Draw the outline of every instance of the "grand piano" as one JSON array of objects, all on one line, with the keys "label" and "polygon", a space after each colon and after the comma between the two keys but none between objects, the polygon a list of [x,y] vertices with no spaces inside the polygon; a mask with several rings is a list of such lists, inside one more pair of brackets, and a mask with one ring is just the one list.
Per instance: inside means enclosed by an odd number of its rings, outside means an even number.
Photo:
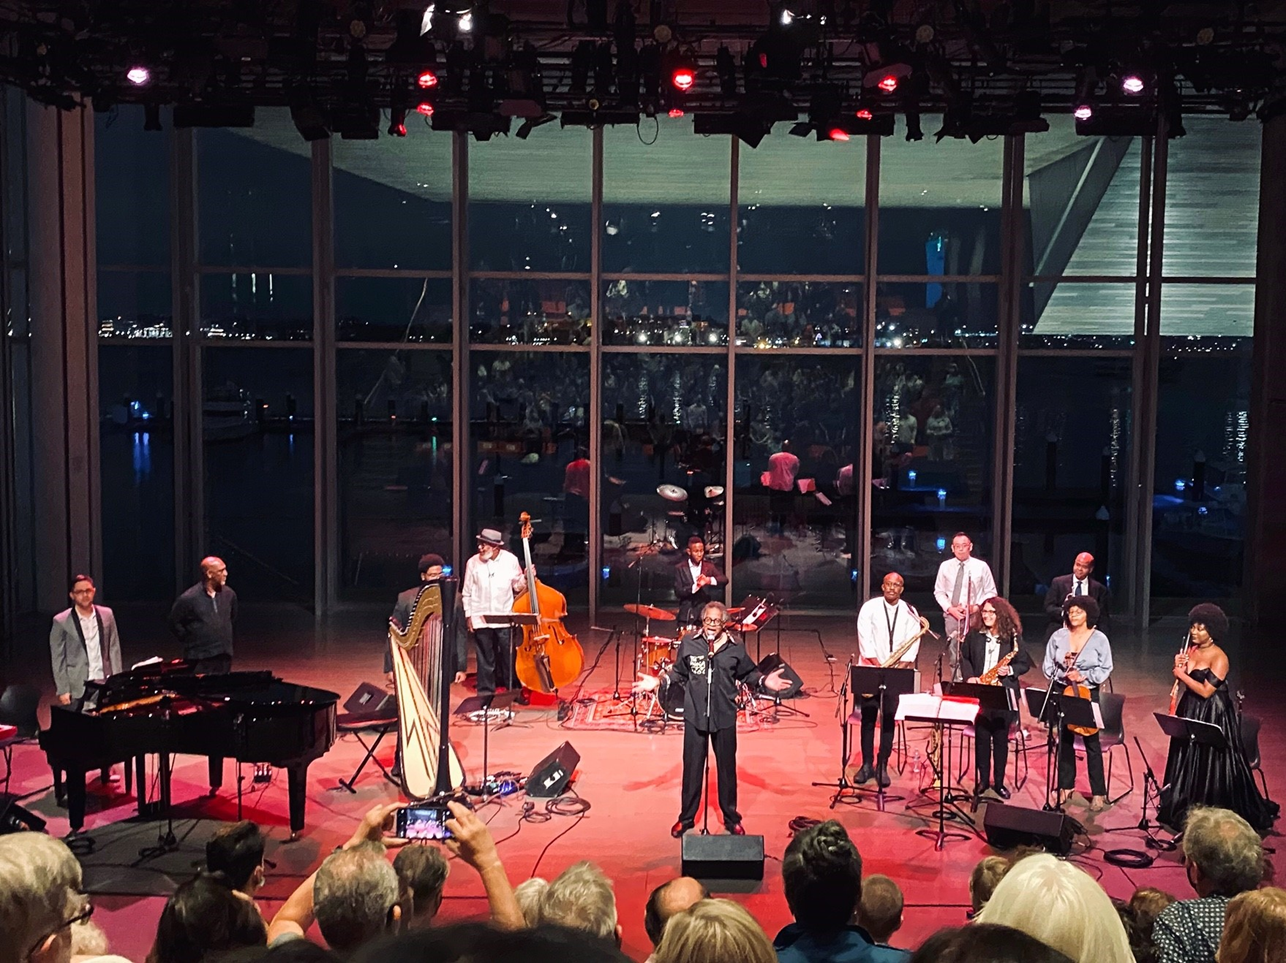
[{"label": "grand piano", "polygon": [[159,814],[167,815],[170,804],[170,755],[179,753],[209,756],[212,791],[220,786],[224,757],[248,763],[266,763],[287,771],[291,834],[294,839],[303,830],[306,774],[309,763],[328,752],[336,737],[337,693],[282,681],[267,671],[236,672],[220,675],[198,675],[182,660],[155,663],[115,675],[102,683],[89,683],[81,706],[51,706],[50,726],[39,735],[58,788],[64,772],[70,825],[75,833],[83,828],[86,796],[85,775],[118,762],[138,761],[140,812],[144,801],[141,759],[150,753],[159,755]]}]

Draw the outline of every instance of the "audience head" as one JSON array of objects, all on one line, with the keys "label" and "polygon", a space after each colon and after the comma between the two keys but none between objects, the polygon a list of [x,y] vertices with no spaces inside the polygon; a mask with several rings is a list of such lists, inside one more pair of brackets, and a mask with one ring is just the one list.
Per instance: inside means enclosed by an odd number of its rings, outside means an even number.
[{"label": "audience head", "polygon": [[1127,904],[1138,924],[1147,928],[1149,932],[1153,923],[1163,910],[1176,900],[1175,896],[1157,888],[1151,887],[1139,887],[1134,893]]},{"label": "audience head", "polygon": [[861,856],[842,826],[836,820],[827,820],[798,833],[787,846],[782,861],[782,872],[787,903],[795,920],[807,931],[839,931],[849,923],[856,909],[861,893]]},{"label": "audience head", "polygon": [[618,924],[615,898],[610,880],[593,864],[582,861],[571,866],[549,883],[540,899],[539,918],[542,923],[558,925],[582,930],[602,939],[620,943],[621,930]]},{"label": "audience head", "polygon": [[440,906],[445,882],[449,873],[449,867],[446,859],[438,848],[428,845],[410,845],[399,849],[393,861],[393,868],[397,877],[400,895],[404,904],[409,902],[409,907],[403,909],[405,925],[419,926],[428,924],[436,915]]},{"label": "audience head", "polygon": [[1013,865],[997,885],[990,899],[977,917],[979,922],[996,923],[1021,930],[1070,957],[1078,963],[1132,963],[1133,958],[1126,932],[1115,907],[1100,885],[1081,869],[1047,854],[1028,856]]},{"label": "audience head", "polygon": [[759,925],[744,907],[732,901],[723,899],[705,899],[674,915],[668,922],[655,953],[656,963],[776,963],[777,956],[772,944]]},{"label": "audience head", "polygon": [[862,880],[860,899],[857,909],[857,921],[868,933],[876,943],[888,943],[891,937],[902,925],[904,901],[903,893],[895,882],[887,876],[876,874]]},{"label": "audience head", "polygon": [[1262,842],[1259,836],[1244,818],[1228,810],[1212,807],[1193,807],[1187,816],[1182,844],[1184,862],[1189,882],[1199,896],[1221,895],[1230,897],[1257,887],[1262,880],[1264,871]]},{"label": "audience head", "polygon": [[64,963],[71,958],[72,924],[89,917],[90,905],[80,891],[82,876],[80,864],[64,843],[42,833],[22,832],[0,836],[0,963],[18,963],[29,960],[33,963]]},{"label": "audience head", "polygon": [[265,946],[268,929],[257,908],[249,898],[235,891],[230,880],[220,874],[203,873],[179,886],[168,900],[158,921],[155,943],[147,959],[148,963],[198,963],[215,955],[238,949]]},{"label": "audience head", "polygon": [[980,860],[975,866],[969,878],[969,890],[972,912],[976,915],[989,900],[996,886],[1012,865],[1011,859],[997,855],[989,855]]},{"label": "audience head", "polygon": [[206,867],[209,872],[223,874],[237,890],[251,896],[262,886],[265,880],[264,854],[265,850],[265,840],[258,826],[251,821],[246,820],[218,828],[206,845]]},{"label": "audience head", "polygon": [[1230,900],[1226,908],[1223,934],[1217,955],[1218,963],[1283,963],[1286,959],[1286,891],[1274,886],[1242,893]]},{"label": "audience head", "polygon": [[527,926],[532,928],[540,923],[540,906],[545,890],[550,886],[546,878],[534,877],[524,881],[514,888],[514,894]]},{"label": "audience head", "polygon": [[344,954],[383,934],[400,919],[398,876],[385,857],[384,847],[377,843],[364,843],[328,856],[318,870],[314,882],[314,914],[323,938],[336,952]]},{"label": "audience head", "polygon": [[1001,925],[979,923],[961,927],[942,930],[930,937],[911,957],[909,963],[1072,963],[1069,957],[1022,931]]},{"label": "audience head", "polygon": [[617,948],[583,931],[545,925],[518,931],[506,931],[482,923],[467,923],[417,930],[378,940],[364,947],[352,957],[353,963],[569,963],[630,963]]},{"label": "audience head", "polygon": [[659,945],[667,922],[673,916],[700,901],[709,898],[709,894],[704,885],[690,877],[678,877],[655,888],[650,895],[645,907],[645,930],[653,946]]}]

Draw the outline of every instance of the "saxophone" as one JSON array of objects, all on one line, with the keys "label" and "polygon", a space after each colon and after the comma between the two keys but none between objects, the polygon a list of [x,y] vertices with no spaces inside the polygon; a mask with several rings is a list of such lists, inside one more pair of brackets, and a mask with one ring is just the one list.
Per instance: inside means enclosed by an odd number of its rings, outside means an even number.
[{"label": "saxophone", "polygon": [[929,621],[924,617],[920,617],[921,630],[906,641],[890,654],[889,658],[880,664],[880,668],[892,668],[898,664],[909,649],[922,638],[925,633],[929,631]]},{"label": "saxophone", "polygon": [[1018,644],[1015,638],[1013,649],[997,662],[997,664],[979,676],[979,684],[991,685],[993,686],[1002,684],[1000,680],[1000,669],[1008,665],[1018,652]]}]

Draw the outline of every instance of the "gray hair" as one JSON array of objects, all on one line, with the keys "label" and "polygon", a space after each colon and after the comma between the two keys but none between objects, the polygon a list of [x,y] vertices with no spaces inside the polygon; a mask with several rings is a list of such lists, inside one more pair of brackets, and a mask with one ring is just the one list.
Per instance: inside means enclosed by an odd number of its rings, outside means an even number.
[{"label": "gray hair", "polygon": [[1203,877],[1209,880],[1217,894],[1231,896],[1256,888],[1264,877],[1264,860],[1262,842],[1259,836],[1244,818],[1231,811],[1215,807],[1192,807],[1186,819],[1182,846],[1185,859],[1195,865]]},{"label": "gray hair", "polygon": [[583,861],[572,865],[552,881],[540,898],[540,923],[550,923],[584,931],[606,940],[616,940],[617,912],[612,884],[599,868],[588,862]]},{"label": "gray hair", "polygon": [[540,924],[541,902],[549,883],[545,878],[533,877],[518,884],[514,889],[514,895],[528,927],[534,927]]},{"label": "gray hair", "polygon": [[389,925],[391,912],[398,900],[398,881],[396,873],[385,857],[383,846],[377,843],[364,843],[328,856],[317,872],[313,889],[315,918],[323,937],[332,948],[341,953],[350,951],[385,932]]},{"label": "gray hair", "polygon": [[64,842],[41,833],[22,832],[0,836],[0,942],[0,963],[19,963],[37,942],[59,931],[74,913],[82,880],[81,866]]}]

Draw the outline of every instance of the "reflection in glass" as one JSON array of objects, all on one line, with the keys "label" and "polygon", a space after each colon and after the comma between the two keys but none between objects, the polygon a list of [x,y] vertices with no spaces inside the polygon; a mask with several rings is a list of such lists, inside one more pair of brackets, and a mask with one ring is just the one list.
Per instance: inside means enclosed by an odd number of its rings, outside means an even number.
[{"label": "reflection in glass", "polygon": [[100,472],[103,494],[110,497],[110,509],[102,513],[103,565],[99,587],[104,600],[169,600],[174,580],[174,515],[172,353],[169,346],[105,345],[99,348]]},{"label": "reflection in glass", "polygon": [[727,344],[729,284],[724,282],[668,281],[639,281],[620,279],[605,282],[603,344],[716,346]]},{"label": "reflection in glass", "polygon": [[224,558],[230,569],[230,581],[243,599],[269,599],[308,603],[313,596],[313,418],[312,351],[303,349],[205,348],[203,352],[203,406],[202,415],[205,480],[204,494],[208,550]]},{"label": "reflection in glass", "polygon": [[998,326],[998,290],[996,284],[967,282],[929,283],[900,283],[880,282],[877,287],[875,346],[885,348],[945,347],[975,348],[994,347]]},{"label": "reflection in glass", "polygon": [[205,128],[196,130],[196,166],[198,189],[199,262],[204,265],[271,267],[308,267],[312,262],[311,213],[311,164],[308,144],[300,139],[286,108],[257,109],[255,128],[244,130]]},{"label": "reflection in glass", "polygon": [[471,266],[476,271],[516,271],[589,272],[591,237],[592,134],[585,128],[564,128],[550,124],[528,139],[495,138],[483,143],[469,144],[469,239]]},{"label": "reflection in glass", "polygon": [[859,405],[857,358],[779,358],[741,357],[737,362],[734,444],[733,598],[770,593],[790,608],[853,609],[857,578],[852,559],[857,543],[857,494],[854,484],[854,465],[859,449]]},{"label": "reflection in glass", "polygon": [[160,131],[143,131],[144,109],[141,105],[118,105],[108,112],[95,112],[94,161],[97,251],[100,266],[106,264],[169,267],[169,142],[172,128],[167,116]]},{"label": "reflection in glass", "polygon": [[959,530],[970,534],[975,546],[974,555],[989,561],[990,493],[992,466],[994,359],[974,356],[892,357],[876,358],[874,392],[872,554],[869,588],[874,593],[884,574],[893,569],[903,574],[909,599],[925,614],[941,614],[930,593],[941,560],[949,555],[950,537]]},{"label": "reflection in glass", "polygon": [[[1003,144],[1000,138],[973,143],[952,137],[908,142],[896,137],[881,141],[878,271],[886,274],[973,275],[998,273],[1000,268],[1000,231],[1003,161]],[[925,118],[926,130],[933,118]]]},{"label": "reflection in glass", "polygon": [[1189,284],[1163,283],[1161,287],[1161,332],[1163,336],[1180,336],[1188,338],[1212,338],[1249,339],[1253,334],[1255,295],[1255,284]]},{"label": "reflection in glass", "polygon": [[201,320],[200,329],[205,337],[243,340],[311,340],[313,327],[312,306],[312,279],[306,275],[246,274],[207,274],[200,277]]},{"label": "reflection in glass", "polygon": [[796,282],[759,282],[742,282],[738,286],[738,322],[737,343],[764,349],[783,347],[860,347],[863,309],[863,287],[862,283]]},{"label": "reflection in glass", "polygon": [[587,344],[591,338],[592,304],[589,282],[558,279],[505,280],[477,279],[470,284],[471,340],[476,343],[507,344]]},{"label": "reflection in glass", "polygon": [[337,277],[335,283],[336,313],[339,341],[358,341],[450,343],[452,338],[452,283],[450,279],[426,278],[405,278]]},{"label": "reflection in glass", "polygon": [[1217,345],[1176,339],[1164,345],[1159,374],[1152,559],[1152,592],[1154,597],[1215,598],[1234,596],[1241,585],[1246,520],[1245,466],[1249,413],[1251,362],[1250,338],[1224,340]]},{"label": "reflection in glass", "polygon": [[1082,551],[1095,556],[1095,578],[1118,590],[1121,584],[1113,578],[1123,566],[1124,498],[1130,441],[1131,367],[1130,358],[1056,357],[1019,357],[1017,380],[1012,532],[1011,599],[1025,611],[1039,612],[1050,580],[1071,571],[1072,559]]},{"label": "reflection in glass", "polygon": [[470,358],[470,420],[468,477],[472,480],[472,531],[494,526],[505,534],[507,547],[521,557],[518,520],[524,510],[532,516],[534,532],[532,550],[541,580],[565,594],[571,604],[585,606],[588,599],[588,486],[592,477],[587,460],[588,445],[589,355],[583,352],[478,352]]},{"label": "reflection in glass", "polygon": [[643,121],[641,127],[609,126],[604,130],[603,211],[603,270],[609,273],[640,272],[663,273],[726,273],[729,268],[729,213],[731,136],[694,136],[691,115],[677,118],[662,117]]},{"label": "reflection in glass", "polygon": [[1077,283],[1065,282],[1029,282],[1021,291],[1021,343],[1023,347],[1131,348],[1134,339],[1136,287],[1134,283]]},{"label": "reflection in glass", "polygon": [[451,353],[433,350],[341,350],[337,352],[337,392],[341,591],[345,597],[388,601],[394,593],[416,583],[418,557],[427,552],[437,552],[459,571],[462,567],[451,557],[453,505],[452,452]]},{"label": "reflection in glass", "polygon": [[369,268],[423,270],[447,270],[451,269],[452,183],[452,141],[450,133],[434,132],[416,116],[406,124],[407,136],[365,140],[333,139],[332,144],[335,223],[335,264],[340,268]]},{"label": "reflection in glass", "polygon": [[725,497],[726,360],[718,356],[688,354],[604,354],[602,365],[603,424],[601,498],[603,515],[600,601],[622,623],[619,605],[638,600],[675,611],[674,572],[689,538],[696,535],[706,541],[707,557],[727,573],[722,526]]},{"label": "reflection in glass", "polygon": [[134,339],[169,338],[172,334],[172,305],[169,272],[131,272],[113,271],[99,268],[97,276],[98,335],[100,339]]}]

